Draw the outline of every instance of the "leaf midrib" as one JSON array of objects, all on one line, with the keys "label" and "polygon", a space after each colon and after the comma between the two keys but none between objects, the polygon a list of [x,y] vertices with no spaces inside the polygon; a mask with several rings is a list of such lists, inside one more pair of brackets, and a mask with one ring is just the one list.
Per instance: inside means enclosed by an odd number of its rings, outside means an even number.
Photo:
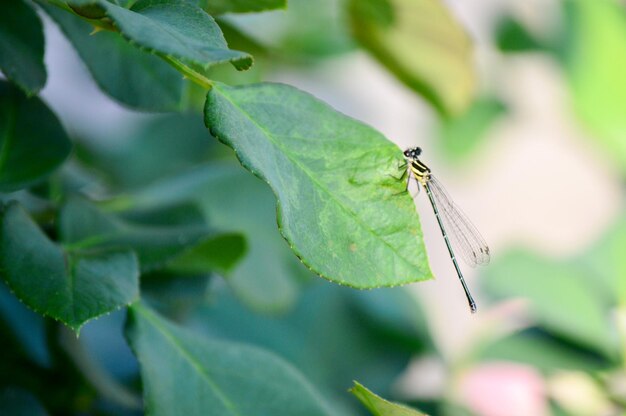
[{"label": "leaf midrib", "polygon": [[240,416],[240,413],[237,413],[235,404],[230,401],[224,392],[220,389],[218,384],[211,378],[209,374],[202,366],[172,334],[156,319],[152,316],[151,312],[147,310],[142,306],[134,305],[133,309],[139,313],[155,327],[163,336],[181,355],[200,375],[214,391],[216,395],[226,408],[230,410],[232,415]]},{"label": "leaf midrib", "polygon": [[403,256],[382,237],[364,223],[358,216],[339,200],[325,187],[318,181],[315,178],[307,168],[292,157],[292,155],[281,146],[273,140],[273,135],[266,129],[263,126],[259,125],[253,117],[241,107],[234,102],[216,86],[214,86],[226,100],[243,114],[260,130],[267,136],[269,142],[282,151],[283,154],[295,165],[300,168],[305,175],[331,198],[340,207],[350,216],[354,218],[355,222],[364,229],[378,239],[408,265],[419,269],[419,266],[412,263]]}]

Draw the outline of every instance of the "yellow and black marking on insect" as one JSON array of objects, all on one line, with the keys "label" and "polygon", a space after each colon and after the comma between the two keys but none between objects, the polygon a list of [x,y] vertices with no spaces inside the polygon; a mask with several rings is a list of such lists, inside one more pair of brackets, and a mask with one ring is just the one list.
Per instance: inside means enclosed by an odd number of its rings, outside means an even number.
[{"label": "yellow and black marking on insect", "polygon": [[463,276],[457,261],[453,247],[458,250],[465,262],[472,267],[487,264],[491,258],[489,248],[481,235],[471,222],[455,204],[438,180],[432,175],[431,171],[419,158],[421,150],[418,146],[404,151],[404,156],[407,162],[407,168],[402,177],[407,176],[407,190],[412,178],[425,189],[428,196],[454,266],[467,298],[472,313],[476,312],[477,307]]}]

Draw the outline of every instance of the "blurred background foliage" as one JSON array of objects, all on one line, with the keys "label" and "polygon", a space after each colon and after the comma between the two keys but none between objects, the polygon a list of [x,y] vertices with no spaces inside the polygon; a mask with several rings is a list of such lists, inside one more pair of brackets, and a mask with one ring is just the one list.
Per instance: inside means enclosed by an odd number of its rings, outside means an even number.
[{"label": "blurred background foliage", "polygon": [[[77,52],[99,88],[131,113],[121,127],[108,129],[90,118],[59,112],[75,148],[68,161],[43,182],[37,171],[31,177],[37,185],[2,197],[19,200],[47,233],[73,245],[105,234],[134,248],[141,260],[141,292],[161,313],[210,338],[247,343],[269,350],[290,362],[331,402],[334,414],[364,414],[365,410],[346,391],[355,379],[384,398],[410,404],[431,415],[558,415],[593,416],[626,414],[626,220],[623,210],[626,153],[626,10],[622,2],[607,0],[566,0],[549,2],[555,12],[549,23],[540,28],[511,3],[501,2],[480,45],[492,55],[476,68],[471,36],[455,23],[456,8],[421,0],[319,0],[289,0],[288,10],[238,15],[216,6],[216,18],[231,48],[254,54],[256,64],[247,72],[237,72],[229,63],[207,69],[207,77],[235,85],[273,79],[289,81],[325,71],[334,77],[332,62],[361,58],[365,51],[409,90],[427,102],[433,153],[456,174],[490,148],[498,149],[499,127],[517,115],[493,77],[506,63],[545,58],[558,68],[574,122],[620,185],[619,216],[574,254],[554,256],[526,243],[495,246],[495,261],[471,282],[480,287],[482,304],[471,340],[450,355],[441,345],[441,322],[417,287],[356,291],[320,280],[297,260],[275,226],[275,199],[267,185],[241,168],[230,151],[208,135],[200,115],[204,92],[161,60],[136,49],[111,32],[90,36],[91,25],[42,1],[46,25],[57,24]],[[29,310],[3,285],[0,289],[0,327],[3,357],[0,361],[0,414],[141,414],[139,367],[122,335],[125,311],[114,312],[84,326],[79,340],[67,330]],[[23,180],[10,177],[12,160],[0,159],[0,184],[4,193]],[[45,115],[37,119],[50,130],[46,136],[59,142],[60,153],[67,153],[67,139]],[[55,210],[73,220],[54,224]],[[130,109],[176,113],[142,115]],[[41,73],[23,83],[38,83]],[[52,166],[61,156],[50,156]]]}]

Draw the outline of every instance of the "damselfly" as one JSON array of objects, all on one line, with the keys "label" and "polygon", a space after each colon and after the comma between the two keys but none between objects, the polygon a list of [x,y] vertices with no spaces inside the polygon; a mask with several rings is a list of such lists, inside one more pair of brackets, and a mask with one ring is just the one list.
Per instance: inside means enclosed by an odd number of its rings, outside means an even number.
[{"label": "damselfly", "polygon": [[416,180],[418,188],[421,184],[426,191],[445,241],[446,245],[459,279],[463,287],[472,312],[476,312],[477,307],[463,276],[454,254],[453,247],[457,249],[466,263],[471,266],[484,265],[488,263],[490,259],[489,249],[483,238],[475,227],[456,205],[440,183],[432,174],[430,169],[418,159],[421,152],[419,146],[403,151],[407,162],[407,169],[402,177],[408,174],[407,183],[407,190],[412,177]]}]

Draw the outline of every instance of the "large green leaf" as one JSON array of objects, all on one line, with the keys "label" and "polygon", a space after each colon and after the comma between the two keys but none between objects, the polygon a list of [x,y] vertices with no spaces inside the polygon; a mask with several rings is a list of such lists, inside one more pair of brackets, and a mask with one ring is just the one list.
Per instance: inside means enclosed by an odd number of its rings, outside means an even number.
[{"label": "large green leaf", "polygon": [[626,12],[623,6],[614,1],[573,0],[565,2],[566,21],[565,68],[572,92],[575,110],[622,168],[626,167],[626,118],[623,113],[626,106],[626,79],[622,70],[626,65]]},{"label": "large green leaf", "polygon": [[431,278],[418,218],[413,201],[405,190],[404,181],[393,177],[402,174],[403,155],[399,148],[373,129],[341,114],[310,95],[288,86],[276,84],[259,84],[233,88],[216,84],[208,94],[205,110],[206,124],[213,135],[234,149],[243,166],[270,184],[278,200],[278,221],[281,232],[297,255],[306,265],[323,277],[338,283],[360,288],[392,286]]},{"label": "large green leaf", "polygon": [[71,149],[71,144],[58,120],[42,101],[35,97],[28,98],[19,90],[10,84],[0,81],[0,192],[9,192],[25,187],[43,178],[60,165],[67,157]]},{"label": "large green leaf", "polygon": [[119,250],[64,250],[48,239],[21,207],[16,204],[10,204],[3,207],[0,222],[0,266],[2,277],[17,297],[37,312],[47,315],[61,321],[78,332],[83,324],[89,320],[129,304],[138,297],[138,265],[136,257],[132,252]]},{"label": "large green leaf", "polygon": [[136,303],[131,308],[126,332],[128,340],[140,363],[144,392],[146,411],[147,415],[188,416],[201,415],[276,416],[285,415],[318,416],[331,414],[322,398],[298,372],[281,359],[266,351],[240,344],[206,339],[185,330],[165,320],[140,303]]},{"label": "large green leaf", "polygon": [[36,94],[46,83],[46,69],[43,61],[44,55],[44,40],[42,24],[35,11],[25,2],[21,0],[11,1],[10,7],[3,7],[3,11],[0,15],[0,68],[7,78],[13,81],[29,95]]},{"label": "large green leaf", "polygon": [[471,102],[476,83],[471,43],[468,36],[444,3],[439,0],[351,0],[350,10],[353,32],[357,40],[404,83],[424,97],[443,115],[457,115],[463,112]]},{"label": "large green leaf", "polygon": [[284,311],[294,303],[297,292],[296,278],[307,272],[291,254],[287,245],[276,230],[275,219],[275,198],[265,184],[239,167],[223,163],[211,163],[196,168],[156,183],[140,191],[113,203],[127,205],[135,210],[190,201],[197,203],[211,222],[212,226],[224,232],[238,232],[246,236],[248,249],[245,258],[227,275],[229,284],[239,298],[251,307],[267,312]]},{"label": "large green leaf", "polygon": [[89,15],[99,11],[114,23],[116,29],[133,44],[167,59],[180,69],[187,67],[197,67],[205,69],[212,65],[224,62],[231,62],[239,69],[246,69],[252,65],[252,57],[245,53],[229,49],[219,28],[213,18],[199,7],[190,2],[183,0],[157,1],[143,0],[128,3],[129,9],[106,0],[70,0],[69,2],[80,14],[87,10]]},{"label": "large green leaf", "polygon": [[528,299],[532,305],[530,311],[534,320],[545,329],[585,347],[593,349],[610,357],[614,357],[616,343],[615,332],[608,318],[610,306],[595,289],[593,280],[597,276],[585,273],[584,269],[572,265],[553,262],[531,254],[515,252],[492,265],[487,271],[483,283],[489,292],[499,298],[520,297]]},{"label": "large green leaf", "polygon": [[350,390],[374,416],[426,416],[423,413],[400,404],[390,402],[378,396],[359,383],[355,381],[353,386]]},{"label": "large green leaf", "polygon": [[134,224],[104,213],[88,202],[78,199],[71,199],[62,207],[59,223],[59,233],[62,239],[69,247],[92,248],[119,248],[130,249],[137,253],[143,273],[159,270],[167,270],[183,274],[207,274],[213,271],[228,273],[237,263],[245,251],[245,242],[239,234],[216,234],[202,224],[167,226],[154,226]]},{"label": "large green leaf", "polygon": [[93,26],[83,20],[45,2],[40,2],[43,8],[54,19],[71,42],[86,65],[99,87],[113,98],[124,104],[137,109],[156,111],[177,111],[184,107],[183,97],[184,81],[179,72],[159,58],[151,54],[137,49],[118,35],[109,31],[101,31],[93,33]]},{"label": "large green leaf", "polygon": [[201,3],[206,11],[213,15],[231,12],[231,13],[235,13],[258,12],[275,9],[284,9],[287,5],[287,0],[202,0]]}]

